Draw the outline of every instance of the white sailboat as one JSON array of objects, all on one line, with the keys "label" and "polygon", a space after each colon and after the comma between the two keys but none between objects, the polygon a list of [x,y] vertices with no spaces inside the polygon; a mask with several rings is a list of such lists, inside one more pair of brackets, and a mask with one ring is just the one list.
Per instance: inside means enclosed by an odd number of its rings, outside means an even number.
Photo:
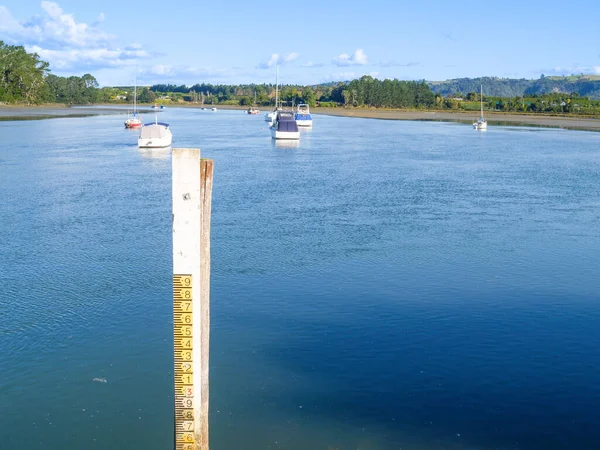
[{"label": "white sailboat", "polygon": [[256,105],[256,89],[254,92],[254,104],[247,110],[247,114],[252,115],[256,115],[260,113],[260,111]]},{"label": "white sailboat", "polygon": [[275,107],[273,111],[265,114],[265,121],[271,123],[269,124],[273,124],[276,119],[277,113],[277,112],[280,108],[279,109],[278,90],[278,64],[276,67],[276,90]]},{"label": "white sailboat", "polygon": [[129,115],[124,124],[126,128],[138,128],[142,126],[142,120],[137,111],[137,71],[134,84],[134,101],[133,112]]},{"label": "white sailboat", "polygon": [[486,130],[487,128],[487,122],[484,118],[483,111],[483,99],[482,84],[480,87],[480,96],[481,110],[481,114],[479,120],[473,123],[473,125],[474,129],[481,130]]}]

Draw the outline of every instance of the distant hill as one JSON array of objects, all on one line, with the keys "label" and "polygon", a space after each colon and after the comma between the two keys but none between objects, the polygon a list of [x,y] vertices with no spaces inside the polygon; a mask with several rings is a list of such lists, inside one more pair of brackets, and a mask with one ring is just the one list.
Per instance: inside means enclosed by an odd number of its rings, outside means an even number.
[{"label": "distant hill", "polygon": [[573,75],[564,77],[550,76],[534,80],[501,78],[496,77],[462,78],[443,81],[428,82],[431,90],[444,96],[460,93],[464,95],[470,92],[479,92],[480,86],[483,86],[484,96],[515,97],[523,95],[546,94],[554,92],[570,94],[576,92],[582,96],[597,100],[600,99],[600,75]]}]

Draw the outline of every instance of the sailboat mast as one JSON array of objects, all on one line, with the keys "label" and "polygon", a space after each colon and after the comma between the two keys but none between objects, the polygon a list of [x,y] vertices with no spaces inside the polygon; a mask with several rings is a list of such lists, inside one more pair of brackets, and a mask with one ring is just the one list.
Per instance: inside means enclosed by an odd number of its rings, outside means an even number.
[{"label": "sailboat mast", "polygon": [[134,115],[136,111],[136,106],[137,88],[137,70],[135,74],[134,89]]},{"label": "sailboat mast", "polygon": [[278,107],[278,64],[276,67],[276,106],[275,104],[276,108],[275,107],[276,111]]},{"label": "sailboat mast", "polygon": [[481,112],[481,116],[483,119],[483,99],[482,88],[482,84],[480,87],[480,96]]}]

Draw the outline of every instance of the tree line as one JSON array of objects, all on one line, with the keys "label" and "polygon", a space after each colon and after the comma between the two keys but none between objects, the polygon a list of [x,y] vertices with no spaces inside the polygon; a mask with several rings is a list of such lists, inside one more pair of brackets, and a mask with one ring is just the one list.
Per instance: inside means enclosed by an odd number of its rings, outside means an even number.
[{"label": "tree line", "polygon": [[[435,95],[424,81],[379,80],[369,76],[364,76],[360,79],[334,84],[308,86],[294,85],[286,85],[280,86],[279,98],[284,104],[293,105],[304,103],[314,106],[318,104],[326,106],[373,107],[400,108],[427,108],[435,105]],[[228,85],[197,84],[193,86],[158,84],[150,87],[150,91],[154,92],[157,96],[171,95],[184,101],[205,104],[224,104],[269,106],[274,105],[275,95],[275,86],[270,84]]]},{"label": "tree line", "polygon": [[366,75],[348,83],[344,83],[332,89],[329,100],[347,106],[359,107],[394,108],[428,108],[435,105],[435,95],[425,81],[403,81],[386,79],[382,81]]},{"label": "tree line", "polygon": [[[441,83],[429,83],[422,81],[380,80],[366,75],[351,81],[304,86],[300,85],[284,85],[279,87],[279,99],[288,106],[306,103],[311,106],[431,109],[443,109],[475,111],[480,108],[479,86],[484,85],[484,109],[512,112],[555,113],[594,115],[600,114],[600,100],[585,94],[594,93],[600,81],[591,76],[541,77],[532,88],[531,80],[517,80],[489,78],[451,80]],[[100,88],[95,78],[90,74],[79,76],[61,77],[50,73],[49,64],[41,59],[36,53],[28,53],[23,46],[13,46],[0,41],[0,103],[40,104],[45,103],[86,104],[114,101],[133,101],[133,88]],[[275,96],[275,84],[215,85],[200,82],[191,86],[167,84],[160,84],[138,88],[138,103],[147,103],[165,100],[177,102],[190,102],[211,105],[216,104],[274,106]],[[559,82],[564,89],[578,86],[583,93],[577,91],[563,92],[556,86]],[[522,91],[517,95],[503,95],[516,90]],[[469,88],[467,95],[460,93],[462,88]],[[494,94],[494,88],[501,91],[502,95]]]},{"label": "tree line", "polygon": [[[290,85],[280,86],[279,99],[288,106],[306,103],[312,106],[374,108],[417,109],[441,109],[471,111],[479,111],[481,95],[474,90],[465,94],[456,91],[443,95],[432,90],[430,84],[424,81],[379,80],[370,76],[364,76],[351,81],[310,86]],[[251,105],[264,106],[274,105],[275,86],[270,84],[256,85],[223,85],[197,84],[189,87],[163,84],[151,86],[149,92],[159,98],[169,98],[169,100],[207,104]],[[570,94],[555,93],[530,94],[511,97],[499,96],[483,96],[484,109],[490,111],[575,114],[590,115],[600,114],[600,101],[581,96],[575,92]]]},{"label": "tree line", "polygon": [[91,74],[86,74],[81,77],[74,76],[68,77],[60,77],[50,73],[49,64],[41,59],[36,53],[28,53],[23,46],[13,46],[0,41],[0,102],[15,104],[35,104],[50,103],[83,104],[95,103],[103,100],[104,96],[95,78]]}]

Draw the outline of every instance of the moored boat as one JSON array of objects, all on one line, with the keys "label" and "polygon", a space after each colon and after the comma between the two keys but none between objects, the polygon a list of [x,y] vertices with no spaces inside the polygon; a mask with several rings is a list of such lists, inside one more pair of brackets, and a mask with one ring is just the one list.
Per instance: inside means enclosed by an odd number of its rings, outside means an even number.
[{"label": "moored boat", "polygon": [[473,123],[473,125],[474,129],[481,130],[486,130],[487,128],[487,122],[484,118],[483,111],[483,100],[482,85],[480,88],[480,95],[481,113],[479,120]]},{"label": "moored boat", "polygon": [[295,115],[295,119],[298,126],[305,126],[309,127],[313,125],[313,120],[309,109],[309,105],[305,104],[299,104]]},{"label": "moored boat", "polygon": [[167,147],[172,144],[172,133],[169,128],[169,124],[163,122],[159,122],[155,118],[155,122],[144,124],[141,128],[141,132],[138,141],[138,147],[143,148],[158,148]]},{"label": "moored boat", "polygon": [[138,128],[142,126],[143,122],[137,111],[137,75],[136,77],[134,87],[134,97],[133,112],[129,114],[127,119],[124,121],[125,128]]},{"label": "moored boat", "polygon": [[274,121],[276,116],[277,110],[276,108],[274,111],[269,112],[265,114],[265,121],[270,123],[271,125]]},{"label": "moored boat", "polygon": [[250,115],[256,115],[260,113],[260,111],[256,106],[256,90],[254,93],[254,102],[252,106],[247,110],[247,113]]},{"label": "moored boat", "polygon": [[273,139],[278,139],[297,140],[301,137],[298,128],[293,112],[289,111],[277,111],[276,117],[271,128],[271,135]]},{"label": "moored boat", "polygon": [[134,109],[134,112],[130,113],[124,123],[126,129],[127,128],[137,128],[142,127],[142,120],[138,113]]}]

